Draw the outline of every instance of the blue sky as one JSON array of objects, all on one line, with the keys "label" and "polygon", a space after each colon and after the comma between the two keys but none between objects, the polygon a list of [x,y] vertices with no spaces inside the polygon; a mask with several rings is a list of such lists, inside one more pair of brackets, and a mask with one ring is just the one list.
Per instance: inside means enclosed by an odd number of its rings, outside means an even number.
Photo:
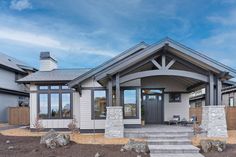
[{"label": "blue sky", "polygon": [[203,0],[138,0],[73,0],[0,0],[0,51],[17,58],[33,66],[38,67],[39,63],[39,53],[42,51],[48,51],[52,52],[59,62],[59,68],[69,68],[92,67],[98,65],[134,45],[142,41],[152,44],[167,36],[215,59],[236,69],[236,0],[211,0],[207,1]]}]

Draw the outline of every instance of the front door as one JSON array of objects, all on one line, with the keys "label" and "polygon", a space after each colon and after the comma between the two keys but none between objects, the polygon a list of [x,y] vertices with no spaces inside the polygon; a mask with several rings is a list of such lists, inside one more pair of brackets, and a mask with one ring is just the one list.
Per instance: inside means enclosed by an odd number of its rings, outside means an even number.
[{"label": "front door", "polygon": [[144,115],[145,123],[148,124],[162,124],[163,122],[164,113],[163,102],[163,91],[161,90],[146,89],[142,89],[142,103],[144,111]]}]

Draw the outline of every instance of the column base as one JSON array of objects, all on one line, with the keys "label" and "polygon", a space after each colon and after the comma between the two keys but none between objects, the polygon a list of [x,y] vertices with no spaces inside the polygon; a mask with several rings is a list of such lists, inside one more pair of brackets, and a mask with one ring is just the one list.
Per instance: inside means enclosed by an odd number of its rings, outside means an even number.
[{"label": "column base", "polygon": [[219,106],[203,106],[202,115],[202,122],[201,126],[207,133],[207,137],[212,137],[227,138],[228,136],[227,131],[227,127],[225,111],[225,106],[221,105]]},{"label": "column base", "polygon": [[123,138],[124,136],[124,130],[123,113],[123,107],[121,106],[111,106],[107,107],[107,112],[105,126],[105,137],[108,138]]}]

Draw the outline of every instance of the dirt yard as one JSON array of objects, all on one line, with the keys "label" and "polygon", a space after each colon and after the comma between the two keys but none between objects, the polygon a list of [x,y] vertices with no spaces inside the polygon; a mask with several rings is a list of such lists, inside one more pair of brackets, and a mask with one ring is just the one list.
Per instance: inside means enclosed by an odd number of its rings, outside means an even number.
[{"label": "dirt yard", "polygon": [[[40,137],[32,137],[26,136],[28,137],[20,136],[5,136],[0,134],[0,157],[94,157],[97,152],[99,152],[102,156],[103,157],[137,157],[137,153],[133,152],[120,152],[121,146],[122,145],[107,145],[85,144],[77,144],[74,142],[70,142],[72,143],[67,146],[63,147],[54,149],[55,150],[48,149],[43,145],[39,145]],[[8,150],[9,145],[15,147],[11,150]],[[10,140],[10,144],[5,143],[8,140]],[[143,154],[142,157],[149,157],[148,155],[144,156]]]},{"label": "dirt yard", "polygon": [[213,153],[214,152],[208,153],[201,153],[206,157],[236,157],[236,145],[235,144],[233,145],[228,144],[227,147],[227,148],[224,152],[220,153],[215,152]]}]

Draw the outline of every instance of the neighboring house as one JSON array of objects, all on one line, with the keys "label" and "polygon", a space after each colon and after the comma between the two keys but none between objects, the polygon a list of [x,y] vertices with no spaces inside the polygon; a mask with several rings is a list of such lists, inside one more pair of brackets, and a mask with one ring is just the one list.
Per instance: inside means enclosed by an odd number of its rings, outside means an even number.
[{"label": "neighboring house", "polygon": [[236,84],[228,87],[223,88],[222,91],[222,101],[223,105],[231,107],[236,107]]},{"label": "neighboring house", "polygon": [[[189,115],[189,96],[192,91],[206,87],[206,104],[210,106],[222,104],[221,99],[222,81],[231,79],[236,74],[235,70],[168,38],[152,45],[142,42],[138,44],[99,66],[92,69],[76,69],[72,70],[62,69],[57,69],[56,62],[48,53],[41,53],[41,63],[39,71],[19,80],[21,82],[30,84],[30,128],[34,129],[34,124],[38,115],[42,123],[45,128],[67,128],[73,116],[77,119],[80,132],[93,132],[93,128],[97,132],[105,132],[109,136],[122,137],[124,127],[141,127],[141,118],[145,119],[146,124],[161,124],[172,119],[173,115],[178,115],[182,118],[188,119]],[[141,109],[144,109],[144,117],[141,117]]]},{"label": "neighboring house", "polygon": [[29,91],[25,84],[15,82],[19,79],[24,77],[29,74],[36,71],[37,70],[32,67],[31,67],[24,63],[16,59],[2,53],[0,53],[0,122],[7,122],[8,120],[8,107],[25,106],[29,105]]},{"label": "neighboring house", "polygon": [[[236,95],[234,94],[236,90],[236,82],[232,81],[223,81],[222,92],[222,104],[226,106],[236,106],[236,104],[234,104],[236,101]],[[201,89],[191,93],[190,96],[189,102],[191,107],[200,107],[205,106],[205,98],[206,100],[205,93],[205,88]]]}]

